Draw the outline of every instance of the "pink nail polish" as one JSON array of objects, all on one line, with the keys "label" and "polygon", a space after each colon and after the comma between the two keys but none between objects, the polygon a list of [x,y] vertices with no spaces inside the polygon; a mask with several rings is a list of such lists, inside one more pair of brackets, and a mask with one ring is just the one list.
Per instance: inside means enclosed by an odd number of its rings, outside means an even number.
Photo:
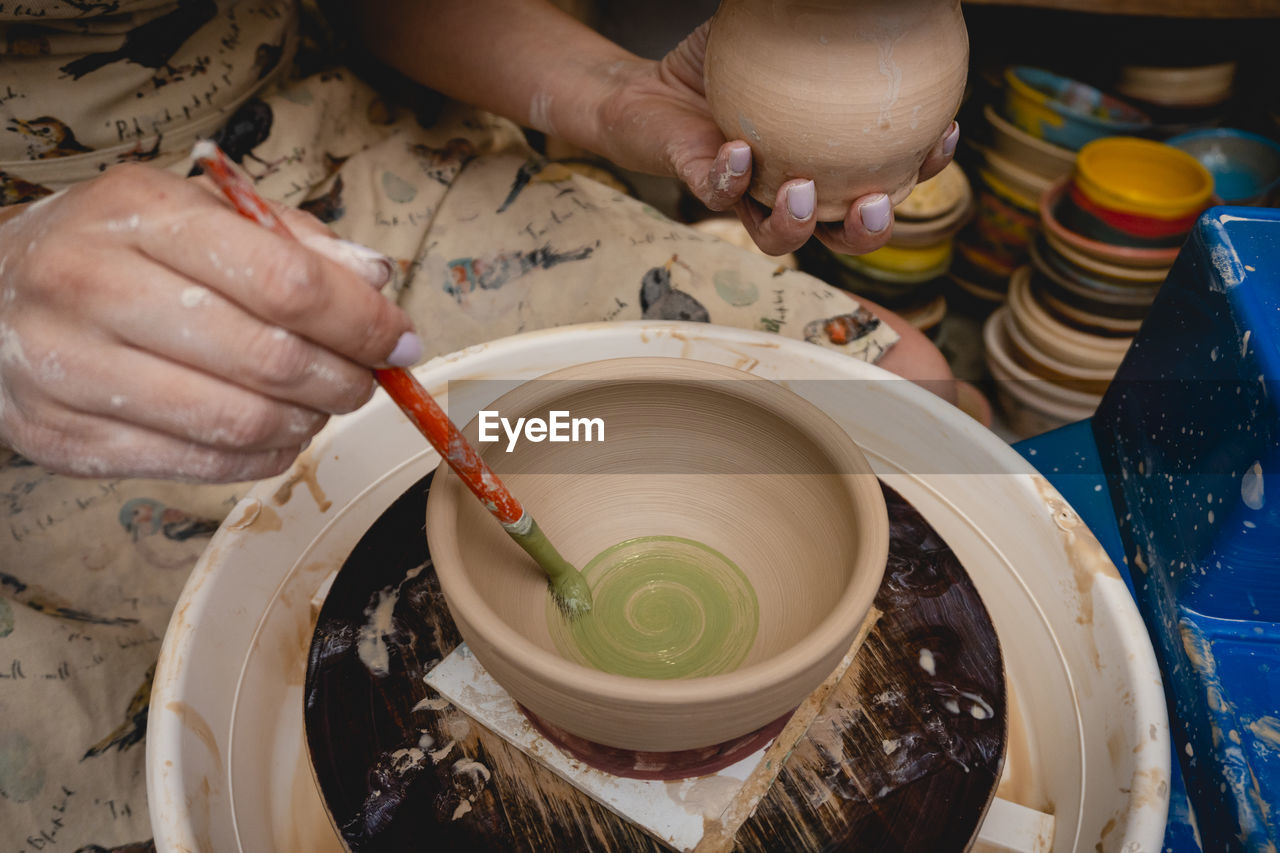
[{"label": "pink nail polish", "polygon": [[956,149],[959,136],[959,128],[958,121],[953,121],[951,129],[943,141],[943,154],[950,157]]},{"label": "pink nail polish", "polygon": [[813,215],[816,205],[816,189],[813,181],[809,180],[787,188],[786,197],[788,211],[792,217],[800,221],[806,221]]},{"label": "pink nail polish", "polygon": [[404,332],[399,339],[395,347],[386,360],[388,365],[395,367],[409,367],[418,361],[423,353],[423,346],[419,337],[414,332]]},{"label": "pink nail polish", "polygon": [[859,206],[859,214],[865,228],[871,233],[878,233],[884,231],[889,225],[892,212],[892,207],[889,197],[885,194],[881,193]]}]

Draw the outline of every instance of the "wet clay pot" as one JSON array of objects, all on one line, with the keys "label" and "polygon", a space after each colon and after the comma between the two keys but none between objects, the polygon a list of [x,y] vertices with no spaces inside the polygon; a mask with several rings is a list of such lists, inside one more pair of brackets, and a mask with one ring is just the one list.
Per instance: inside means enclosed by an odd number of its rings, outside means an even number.
[{"label": "wet clay pot", "polygon": [[[706,545],[733,561],[749,581],[758,602],[758,626],[748,652],[735,669],[713,675],[669,679],[623,676],[588,667],[564,656],[551,635],[560,613],[549,607],[546,578],[448,469],[441,467],[428,499],[426,529],[435,569],[458,630],[483,666],[520,704],[554,727],[597,744],[652,753],[708,747],[754,731],[792,710],[828,676],[849,649],[881,583],[888,546],[888,521],[881,490],[863,455],[842,428],[812,404],[781,386],[734,369],[685,359],[617,359],[570,368],[522,385],[488,406],[505,418],[546,417],[552,409],[604,420],[604,442],[521,442],[508,454],[506,441],[476,447],[568,560],[579,568],[621,541],[648,536],[680,536]],[[475,442],[479,426],[474,420],[464,431]]]},{"label": "wet clay pot", "polygon": [[911,192],[921,163],[949,126],[961,102],[967,74],[968,38],[958,0],[722,0],[710,27],[704,67],[706,95],[717,123],[728,139],[745,139],[753,149],[752,197],[773,207],[779,185],[793,178],[814,178],[817,190],[817,218],[824,221],[843,220],[852,200],[869,193],[886,192],[896,205]]}]

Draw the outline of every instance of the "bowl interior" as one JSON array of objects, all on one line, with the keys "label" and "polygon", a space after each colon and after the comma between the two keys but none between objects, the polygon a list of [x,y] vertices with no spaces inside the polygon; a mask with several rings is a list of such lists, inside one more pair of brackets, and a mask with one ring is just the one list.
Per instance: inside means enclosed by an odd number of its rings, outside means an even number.
[{"label": "bowl interior", "polygon": [[[856,628],[879,583],[880,573],[859,564],[857,557],[868,541],[868,528],[883,523],[849,485],[854,476],[874,485],[874,476],[848,438],[817,409],[789,406],[797,397],[764,380],[724,379],[627,378],[607,381],[535,380],[493,404],[503,418],[546,417],[552,410],[572,413],[572,418],[598,418],[604,425],[604,442],[519,442],[507,453],[507,441],[483,446],[482,454],[569,562],[581,568],[604,550],[635,537],[664,536],[694,540],[728,557],[748,579],[758,599],[758,631],[739,671],[774,658],[813,637],[833,614],[844,612]],[[457,546],[466,581],[462,615],[465,620],[486,608],[496,619],[537,648],[562,658],[548,629],[546,582],[540,571],[475,500],[466,497],[456,507]],[[860,614],[847,615],[852,599],[864,600]],[[454,606],[458,591],[446,589]]]},{"label": "bowl interior", "polygon": [[1266,138],[1248,132],[1229,129],[1214,129],[1186,134],[1168,140],[1168,144],[1186,152],[1197,159],[1213,175],[1215,193],[1227,203],[1253,200],[1266,193],[1280,182],[1280,144]]}]

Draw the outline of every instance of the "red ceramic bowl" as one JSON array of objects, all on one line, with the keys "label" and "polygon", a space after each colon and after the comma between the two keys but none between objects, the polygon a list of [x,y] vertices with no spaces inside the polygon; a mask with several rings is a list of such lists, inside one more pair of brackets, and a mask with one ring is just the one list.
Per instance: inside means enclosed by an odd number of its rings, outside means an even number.
[{"label": "red ceramic bowl", "polygon": [[1054,212],[1059,201],[1071,181],[1069,177],[1056,183],[1040,198],[1039,205],[1042,227],[1073,249],[1095,259],[1120,266],[1143,268],[1168,268],[1176,258],[1180,248],[1176,246],[1164,248],[1139,248],[1116,245],[1089,238],[1069,229],[1059,221]]}]

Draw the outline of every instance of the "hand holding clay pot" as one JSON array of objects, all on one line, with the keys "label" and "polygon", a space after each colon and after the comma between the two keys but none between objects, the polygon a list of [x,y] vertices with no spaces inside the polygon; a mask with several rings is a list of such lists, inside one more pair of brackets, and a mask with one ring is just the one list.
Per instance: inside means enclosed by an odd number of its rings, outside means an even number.
[{"label": "hand holding clay pot", "polygon": [[954,147],[952,119],[959,106],[967,75],[968,39],[958,0],[723,0],[710,26],[705,53],[705,95],[715,120],[727,138],[747,141],[754,161],[750,193],[761,204],[778,205],[787,187],[807,178],[816,185],[816,218],[821,221],[847,220],[850,206],[874,194],[886,193],[895,205],[908,195],[918,179],[939,170]]},{"label": "hand holding clay pot", "polygon": [[[736,126],[717,125],[703,79],[716,83],[706,51],[713,22],[704,23],[658,63],[621,59],[610,64],[596,131],[582,140],[585,146],[632,170],[678,176],[701,202],[713,210],[735,210],[756,244],[771,255],[795,251],[813,235],[839,254],[863,254],[881,247],[890,239],[894,202],[878,182],[864,182],[870,189],[863,195],[848,195],[836,205],[825,201],[830,174],[874,172],[886,177],[884,151],[852,146],[832,148],[839,161],[822,173],[829,177],[814,184],[819,171],[795,171],[766,185],[764,166],[777,160],[762,161],[762,144]],[[950,38],[959,37],[961,54],[957,62],[954,99],[935,109],[911,108],[890,128],[866,139],[892,136],[910,155],[909,173],[883,185],[904,198],[916,181],[935,176],[951,160],[960,130],[951,120],[964,83],[967,39],[957,7]],[[831,86],[821,65],[811,69],[809,52],[783,46],[767,48],[776,59],[767,64],[768,83],[757,88],[781,93],[758,104],[757,131],[779,122],[789,92],[802,83],[808,87],[821,80],[824,92]],[[814,135],[829,118],[826,104],[790,121],[791,132]],[[837,87],[840,97],[847,97],[849,88]],[[753,89],[742,94],[748,100],[755,97]],[[927,142],[918,142],[925,132],[932,136]],[[941,122],[923,122],[925,114]],[[866,144],[859,131],[857,146]],[[749,186],[760,202],[747,194]],[[853,92],[868,88],[854,84]]]}]

